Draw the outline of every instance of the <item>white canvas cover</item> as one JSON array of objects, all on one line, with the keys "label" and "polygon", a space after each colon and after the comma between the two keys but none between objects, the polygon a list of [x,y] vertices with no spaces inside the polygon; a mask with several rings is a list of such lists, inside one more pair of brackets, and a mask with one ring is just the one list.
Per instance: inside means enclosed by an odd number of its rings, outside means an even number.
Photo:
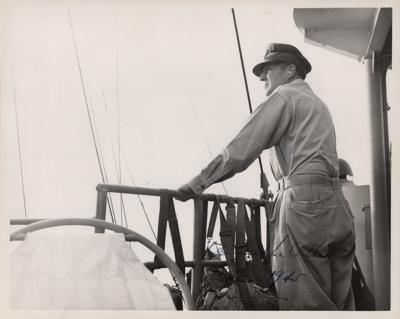
[{"label": "white canvas cover", "polygon": [[174,305],[167,289],[159,281],[142,263],[126,242],[123,234],[63,234],[37,232],[28,234],[25,240],[12,254],[10,260],[10,305],[12,309],[104,309],[175,310]]}]

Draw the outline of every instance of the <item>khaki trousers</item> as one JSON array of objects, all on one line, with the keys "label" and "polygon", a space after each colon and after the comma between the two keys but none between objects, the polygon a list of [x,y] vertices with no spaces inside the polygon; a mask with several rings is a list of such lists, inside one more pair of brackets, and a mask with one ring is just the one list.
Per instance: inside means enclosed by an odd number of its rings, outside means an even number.
[{"label": "khaki trousers", "polygon": [[272,239],[271,252],[271,263],[280,306],[280,310],[355,310],[354,299],[351,286],[352,266],[354,257],[355,245],[354,218],[340,186],[331,184],[319,184],[301,183],[293,186],[285,187],[279,191],[271,218]]}]

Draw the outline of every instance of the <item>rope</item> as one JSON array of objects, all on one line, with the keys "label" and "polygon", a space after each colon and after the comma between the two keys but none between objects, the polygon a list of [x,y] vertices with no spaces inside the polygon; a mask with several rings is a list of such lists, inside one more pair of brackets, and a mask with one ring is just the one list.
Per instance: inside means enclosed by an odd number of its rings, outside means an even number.
[{"label": "rope", "polygon": [[12,70],[13,74],[13,82],[14,102],[15,113],[16,123],[17,132],[18,146],[19,160],[20,166],[20,170],[22,189],[24,208],[24,213],[26,219],[27,217],[27,211],[26,200],[24,182],[23,171],[22,158],[20,140],[19,124],[16,97],[15,81],[14,77],[14,73]]}]

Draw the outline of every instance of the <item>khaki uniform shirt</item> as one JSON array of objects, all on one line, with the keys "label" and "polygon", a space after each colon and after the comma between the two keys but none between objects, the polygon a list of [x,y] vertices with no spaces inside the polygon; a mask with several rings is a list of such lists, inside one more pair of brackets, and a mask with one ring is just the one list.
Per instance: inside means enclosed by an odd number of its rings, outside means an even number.
[{"label": "khaki uniform shirt", "polygon": [[312,91],[308,84],[299,78],[289,83],[278,87],[262,104],[257,107],[236,136],[220,154],[197,176],[190,181],[189,185],[195,193],[200,193],[213,184],[224,180],[244,170],[266,149],[272,148],[270,155],[271,167],[277,181],[284,176],[299,175],[321,175],[331,177],[338,177],[338,163],[334,128],[332,118],[326,105]]}]

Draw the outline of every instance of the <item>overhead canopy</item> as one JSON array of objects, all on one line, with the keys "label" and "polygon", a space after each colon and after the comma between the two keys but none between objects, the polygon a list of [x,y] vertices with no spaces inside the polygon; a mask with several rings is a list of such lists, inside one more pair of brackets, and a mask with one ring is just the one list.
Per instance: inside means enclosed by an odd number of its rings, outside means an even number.
[{"label": "overhead canopy", "polygon": [[304,35],[306,42],[334,51],[359,60],[371,57],[373,51],[382,53],[389,48],[385,45],[386,40],[391,33],[392,17],[392,8],[306,8],[304,9],[294,9],[293,15],[296,25]]}]

